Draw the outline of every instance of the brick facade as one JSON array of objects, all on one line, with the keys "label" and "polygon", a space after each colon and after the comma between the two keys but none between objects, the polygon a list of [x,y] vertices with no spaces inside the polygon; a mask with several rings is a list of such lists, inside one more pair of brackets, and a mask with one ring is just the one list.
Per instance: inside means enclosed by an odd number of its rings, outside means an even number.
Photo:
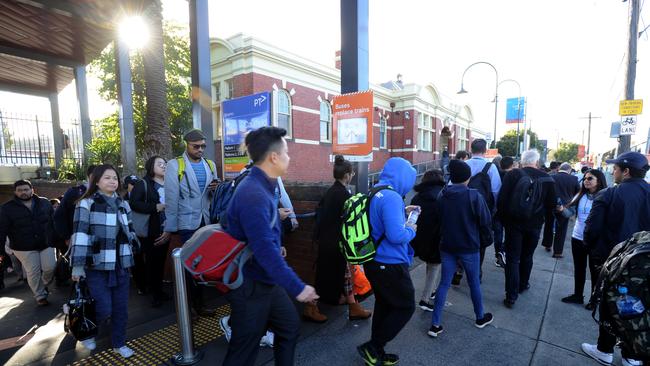
[{"label": "brick facade", "polygon": [[[291,55],[243,35],[235,35],[227,41],[213,40],[212,46],[217,47],[230,41],[232,57],[217,66],[213,59],[213,82],[226,81],[233,85],[233,94],[228,96],[235,98],[257,93],[283,89],[291,94],[291,113],[292,127],[291,136],[288,140],[289,154],[292,158],[286,182],[331,182],[331,142],[320,142],[320,101],[330,102],[339,89],[340,70],[312,64],[307,60],[295,60],[299,56]],[[460,110],[435,104],[440,102],[437,95],[428,101],[418,93],[426,88],[413,84],[403,85],[399,80],[393,88],[374,86],[370,87],[375,93],[375,104],[373,112],[373,160],[369,166],[370,172],[380,171],[387,159],[394,156],[402,157],[416,164],[440,159],[445,142],[451,155],[455,154],[458,144]],[[431,116],[435,132],[431,139],[431,151],[418,150],[418,123],[421,112]],[[382,117],[386,118],[386,144],[380,149],[380,123]],[[453,119],[447,125],[452,133],[450,138],[441,135],[444,126],[440,116]],[[215,143],[218,165],[221,172],[221,143],[218,139]],[[232,72],[236,59],[240,61],[236,64],[251,65]],[[267,63],[275,51],[277,63],[270,67]],[[463,125],[467,128],[470,139],[472,131],[468,120],[462,120]],[[264,48],[264,56],[255,56],[257,47]],[[335,65],[340,68],[340,52],[336,52]],[[219,110],[221,101],[216,101],[212,108]],[[274,67],[278,69],[276,76],[270,76],[273,72]],[[287,72],[287,65],[295,67]],[[214,128],[221,128],[220,122]]]}]

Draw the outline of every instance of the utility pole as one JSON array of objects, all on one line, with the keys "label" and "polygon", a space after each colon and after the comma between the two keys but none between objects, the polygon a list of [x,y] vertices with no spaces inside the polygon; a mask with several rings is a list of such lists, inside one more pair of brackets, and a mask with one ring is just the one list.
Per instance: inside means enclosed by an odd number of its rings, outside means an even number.
[{"label": "utility pole", "polygon": [[[634,100],[634,90],[636,74],[637,50],[637,41],[639,36],[638,27],[640,8],[640,0],[630,0],[630,19],[629,32],[628,53],[627,51],[628,59],[626,78],[625,100]],[[630,150],[631,136],[626,135],[624,136],[620,136],[618,152],[619,154],[627,152]]]},{"label": "utility pole", "polygon": [[[591,112],[588,113],[590,114],[586,117],[581,117],[578,119],[588,119],[588,133],[586,151],[586,155],[589,156],[590,152],[590,141],[591,133],[592,119],[599,119],[602,117],[593,117]],[[583,143],[584,141],[584,130],[583,132]]]}]

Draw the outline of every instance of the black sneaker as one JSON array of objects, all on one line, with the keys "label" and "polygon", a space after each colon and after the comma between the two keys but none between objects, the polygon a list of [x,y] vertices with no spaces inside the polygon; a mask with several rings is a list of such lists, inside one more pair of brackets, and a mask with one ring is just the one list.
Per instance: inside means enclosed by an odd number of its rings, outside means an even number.
[{"label": "black sneaker", "polygon": [[441,326],[434,326],[432,325],[427,333],[430,337],[436,337],[443,332],[443,327]]},{"label": "black sneaker", "polygon": [[482,319],[479,319],[475,321],[475,325],[476,327],[481,329],[488,325],[489,324],[494,320],[493,315],[490,313],[485,313]]},{"label": "black sneaker", "polygon": [[507,299],[505,299],[504,298],[503,303],[507,308],[512,309],[515,303],[515,301]]},{"label": "black sneaker", "polygon": [[561,301],[564,303],[582,304],[584,303],[584,299],[583,296],[580,296],[576,294],[572,294],[572,295],[562,298]]},{"label": "black sneaker", "polygon": [[456,272],[453,277],[452,280],[451,284],[454,286],[459,286],[463,276],[462,272]]},{"label": "black sneaker", "polygon": [[434,309],[434,305],[428,302],[422,300],[419,302],[419,306],[422,310],[432,312]]},{"label": "black sneaker", "polygon": [[384,366],[389,366],[396,365],[399,363],[399,359],[398,355],[394,354],[384,353],[381,358],[382,359],[382,363],[380,363]]},{"label": "black sneaker", "polygon": [[357,351],[361,356],[367,366],[373,366],[382,364],[382,358],[380,353],[376,349],[370,342],[367,342],[357,347]]},{"label": "black sneaker", "polygon": [[436,296],[436,291],[432,292],[431,297],[430,295],[430,300],[434,300]]}]

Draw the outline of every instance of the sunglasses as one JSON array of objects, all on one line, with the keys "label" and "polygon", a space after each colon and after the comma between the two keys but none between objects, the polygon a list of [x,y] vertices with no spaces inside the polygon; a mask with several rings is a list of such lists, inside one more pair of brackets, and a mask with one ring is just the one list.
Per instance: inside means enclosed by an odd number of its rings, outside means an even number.
[{"label": "sunglasses", "polygon": [[207,145],[205,144],[190,144],[190,145],[192,148],[197,150],[202,149],[206,149]]},{"label": "sunglasses", "polygon": [[592,181],[597,179],[594,177],[587,177],[583,179],[586,181]]}]

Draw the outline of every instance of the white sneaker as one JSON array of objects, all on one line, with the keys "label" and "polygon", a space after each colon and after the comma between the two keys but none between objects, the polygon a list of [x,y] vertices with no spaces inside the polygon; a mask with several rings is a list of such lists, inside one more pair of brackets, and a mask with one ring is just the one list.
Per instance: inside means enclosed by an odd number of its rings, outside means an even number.
[{"label": "white sneaker", "polygon": [[95,339],[94,337],[81,341],[80,343],[87,349],[91,351],[95,349],[96,349],[96,344]]},{"label": "white sneaker", "polygon": [[643,364],[643,362],[641,361],[629,358],[622,358],[622,366],[642,366]]},{"label": "white sneaker", "polygon": [[114,348],[113,351],[120,354],[123,358],[128,358],[134,355],[134,351],[126,345],[119,348]]},{"label": "white sneaker", "polygon": [[267,331],[265,335],[261,338],[260,343],[260,347],[264,347],[267,346],[272,348],[274,344],[274,333],[270,332],[272,331]]},{"label": "white sneaker", "polygon": [[230,318],[230,316],[229,315],[221,318],[219,322],[221,328],[228,343],[230,341],[232,334],[232,330],[228,323]]},{"label": "white sneaker", "polygon": [[581,346],[583,352],[598,362],[604,365],[611,365],[613,358],[613,353],[606,353],[602,352],[597,349],[597,345],[588,344],[583,342]]}]

